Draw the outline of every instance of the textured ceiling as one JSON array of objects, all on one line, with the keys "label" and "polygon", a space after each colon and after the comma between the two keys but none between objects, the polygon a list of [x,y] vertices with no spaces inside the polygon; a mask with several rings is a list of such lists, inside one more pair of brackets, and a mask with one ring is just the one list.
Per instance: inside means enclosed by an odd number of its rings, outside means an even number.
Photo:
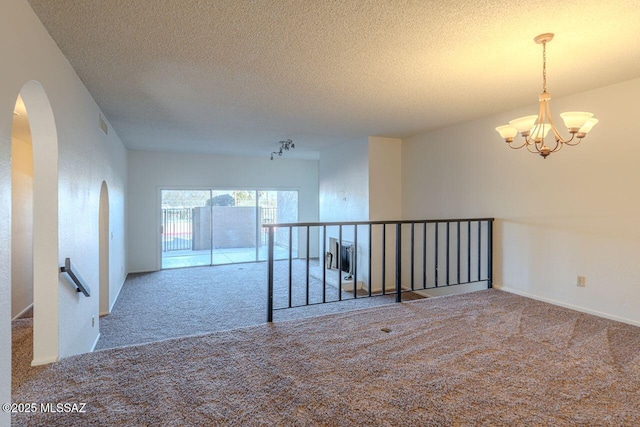
[{"label": "textured ceiling", "polygon": [[313,158],[319,149],[369,135],[402,137],[535,103],[541,86],[541,47],[531,40],[543,31],[557,34],[548,47],[548,90],[556,97],[640,77],[640,0],[626,1],[578,0],[573,1],[467,0],[370,1],[352,0],[29,0],[31,5],[129,149],[179,152],[266,155],[277,148],[279,139],[292,138],[297,148],[288,155]]}]

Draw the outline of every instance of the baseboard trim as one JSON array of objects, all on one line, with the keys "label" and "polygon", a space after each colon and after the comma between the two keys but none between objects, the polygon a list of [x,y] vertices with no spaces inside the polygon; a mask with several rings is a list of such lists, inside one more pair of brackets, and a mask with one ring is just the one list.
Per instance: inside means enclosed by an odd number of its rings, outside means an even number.
[{"label": "baseboard trim", "polygon": [[32,308],[33,308],[33,303],[32,303],[29,305],[19,313],[13,318],[12,317],[12,321],[16,320],[20,318],[28,311]]},{"label": "baseboard trim", "polygon": [[101,335],[99,332],[91,348],[90,352],[94,352],[98,342],[101,336]]},{"label": "baseboard trim", "polygon": [[57,362],[60,359],[57,357],[53,357],[51,358],[33,359],[31,363],[31,367],[37,366],[46,365]]},{"label": "baseboard trim", "polygon": [[121,291],[125,283],[129,273],[127,273],[124,278],[118,291],[115,298],[114,298],[113,302],[109,307],[109,312],[105,314],[100,313],[100,316],[107,315],[111,313],[119,297]]},{"label": "baseboard trim", "polygon": [[[163,270],[162,268],[158,269],[152,269],[132,270],[130,271],[126,274],[133,274],[148,273],[157,272]],[[204,265],[202,266],[193,266],[196,267],[207,267],[210,265]],[[191,268],[189,267],[175,267],[178,268]]]},{"label": "baseboard trim", "polygon": [[629,319],[603,312],[598,311],[575,305],[562,302],[554,299],[543,297],[516,289],[502,285],[494,285],[494,288],[503,291],[534,299],[581,312],[628,324],[635,326],[640,326],[640,321]]}]

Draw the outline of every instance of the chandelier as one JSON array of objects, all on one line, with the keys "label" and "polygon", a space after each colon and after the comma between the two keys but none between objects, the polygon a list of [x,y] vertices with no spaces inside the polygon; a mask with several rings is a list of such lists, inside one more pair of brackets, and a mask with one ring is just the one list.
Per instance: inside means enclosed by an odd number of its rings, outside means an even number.
[{"label": "chandelier", "polygon": [[[588,112],[567,112],[559,114],[572,137],[566,139],[561,136],[553,121],[550,110],[551,95],[546,90],[546,44],[553,39],[554,33],[545,33],[534,38],[534,42],[543,46],[543,81],[542,92],[539,97],[539,114],[519,118],[512,120],[506,125],[495,128],[508,144],[510,148],[517,149],[525,147],[530,152],[539,154],[545,159],[549,154],[559,151],[565,144],[572,146],[578,145],[591,129],[598,123],[597,119],[593,118],[593,114]],[[556,144],[550,144],[553,148],[546,145],[545,138],[551,130]],[[514,138],[519,132],[525,141],[520,145],[514,144]]]},{"label": "chandelier", "polygon": [[282,156],[283,152],[284,151],[288,151],[295,148],[295,145],[291,139],[286,139],[288,140],[279,141],[280,145],[281,145],[279,151],[275,151],[271,153],[270,160],[274,160],[274,155]]}]

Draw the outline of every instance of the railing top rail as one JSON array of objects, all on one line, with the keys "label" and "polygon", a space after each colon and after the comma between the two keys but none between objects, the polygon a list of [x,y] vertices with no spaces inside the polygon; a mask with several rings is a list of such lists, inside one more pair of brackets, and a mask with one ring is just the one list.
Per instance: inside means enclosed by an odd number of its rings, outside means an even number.
[{"label": "railing top rail", "polygon": [[370,221],[350,221],[328,222],[306,222],[266,224],[262,224],[262,227],[266,228],[283,227],[316,227],[329,226],[352,225],[380,225],[384,224],[388,225],[393,224],[404,224],[441,223],[473,222],[493,222],[495,218],[466,218],[464,219],[432,219],[410,220],[392,220]]}]

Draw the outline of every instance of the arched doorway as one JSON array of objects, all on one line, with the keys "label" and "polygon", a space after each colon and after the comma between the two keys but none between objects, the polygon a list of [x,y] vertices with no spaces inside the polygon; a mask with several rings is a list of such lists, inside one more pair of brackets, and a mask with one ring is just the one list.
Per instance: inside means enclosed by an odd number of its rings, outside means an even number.
[{"label": "arched doorway", "polygon": [[11,135],[11,266],[11,299],[12,385],[16,387],[26,380],[25,374],[30,371],[29,367],[33,359],[33,170],[33,150],[29,119],[22,97],[19,95],[14,107]]},{"label": "arched doorway", "polygon": [[11,138],[11,278],[11,316],[13,320],[33,317],[33,174],[33,148],[28,115],[22,97],[18,96],[14,111]]},{"label": "arched doorway", "polygon": [[[30,278],[32,285],[33,323],[33,357],[31,364],[35,366],[55,362],[59,354],[58,305],[58,189],[58,149],[57,132],[53,112],[47,96],[41,84],[36,81],[29,81],[22,88],[19,94],[27,120],[31,140],[32,160],[32,197],[30,231],[30,237],[18,230],[12,230],[12,250],[14,242],[22,241],[22,245],[30,245],[25,240],[31,239],[30,259],[32,264]],[[12,196],[14,184],[12,181]]]},{"label": "arched doorway", "polygon": [[110,300],[109,289],[110,285],[109,274],[109,258],[110,236],[109,213],[109,197],[107,184],[103,180],[100,193],[99,216],[99,311],[101,316],[106,315],[110,313]]}]

